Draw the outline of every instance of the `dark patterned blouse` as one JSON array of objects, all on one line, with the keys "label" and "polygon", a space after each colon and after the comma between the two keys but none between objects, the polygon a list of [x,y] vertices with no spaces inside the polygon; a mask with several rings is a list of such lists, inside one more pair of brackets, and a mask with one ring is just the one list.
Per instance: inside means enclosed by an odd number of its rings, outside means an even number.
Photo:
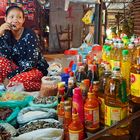
[{"label": "dark patterned blouse", "polygon": [[39,46],[37,38],[34,32],[31,30],[27,28],[24,28],[23,34],[22,34],[21,38],[17,41],[13,36],[11,32],[7,31],[6,32],[4,36],[0,37],[0,56],[6,57],[8,59],[13,61],[18,67],[15,71],[14,69],[11,73],[9,73],[7,78],[11,78],[17,74],[19,74],[19,73],[31,70],[32,68],[36,68],[40,70],[43,74],[43,75],[47,75],[48,72],[47,69],[49,65],[48,64],[42,55],[39,49]]}]

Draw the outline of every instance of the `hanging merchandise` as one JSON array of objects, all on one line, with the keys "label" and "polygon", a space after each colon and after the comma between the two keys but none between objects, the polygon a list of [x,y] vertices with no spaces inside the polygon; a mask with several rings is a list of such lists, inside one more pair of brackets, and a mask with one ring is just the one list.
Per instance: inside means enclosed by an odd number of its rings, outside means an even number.
[{"label": "hanging merchandise", "polygon": [[94,18],[94,9],[89,9],[91,10],[88,10],[82,19],[82,21],[86,24],[93,24]]}]

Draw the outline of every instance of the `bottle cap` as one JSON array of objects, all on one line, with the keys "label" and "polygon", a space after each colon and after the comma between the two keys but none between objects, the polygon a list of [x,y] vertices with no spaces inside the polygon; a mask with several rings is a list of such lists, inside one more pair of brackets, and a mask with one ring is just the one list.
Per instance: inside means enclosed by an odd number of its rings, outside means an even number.
[{"label": "bottle cap", "polygon": [[66,88],[62,87],[58,89],[59,93],[59,95],[64,95],[65,89]]},{"label": "bottle cap", "polygon": [[105,48],[106,53],[107,52],[111,51],[111,47],[109,46]]},{"label": "bottle cap", "polygon": [[65,82],[59,82],[58,85],[58,89],[65,86]]},{"label": "bottle cap", "polygon": [[129,55],[127,54],[129,53],[128,50],[123,50],[122,53],[123,56]]},{"label": "bottle cap", "polygon": [[74,76],[74,72],[71,71],[69,74],[72,78]]},{"label": "bottle cap", "polygon": [[69,68],[67,67],[65,68],[64,69],[64,73],[68,74],[69,72]]},{"label": "bottle cap", "polygon": [[114,66],[113,71],[120,71],[120,68],[119,67],[115,67]]},{"label": "bottle cap", "polygon": [[88,79],[84,79],[83,82],[88,88],[90,85],[90,80]]}]

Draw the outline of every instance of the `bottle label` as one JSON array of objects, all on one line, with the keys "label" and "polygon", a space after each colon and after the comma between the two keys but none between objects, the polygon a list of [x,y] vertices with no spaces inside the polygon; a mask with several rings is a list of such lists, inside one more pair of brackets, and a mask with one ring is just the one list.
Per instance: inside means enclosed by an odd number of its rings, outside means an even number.
[{"label": "bottle label", "polygon": [[140,97],[140,74],[137,74],[131,73],[131,95],[138,97]]},{"label": "bottle label", "polygon": [[58,120],[62,125],[64,122],[64,116],[62,116],[58,115]]},{"label": "bottle label", "polygon": [[113,60],[111,63],[112,67],[112,71],[114,67],[119,67],[120,69],[120,61],[118,60]]},{"label": "bottle label", "polygon": [[127,106],[122,108],[120,107],[112,107],[105,105],[105,125],[110,126],[123,119],[127,117],[128,115],[128,107]]},{"label": "bottle label", "polygon": [[84,138],[84,130],[82,129],[83,130],[75,131],[69,130],[69,140],[83,140]]},{"label": "bottle label", "polygon": [[101,101],[100,108],[99,113],[100,111],[100,118],[103,119],[99,121],[103,121],[104,119],[105,109],[105,105],[104,98],[98,97],[100,100]]},{"label": "bottle label", "polygon": [[98,107],[91,109],[85,107],[84,109],[85,115],[85,127],[89,129],[94,129],[92,130],[99,128],[99,107]]}]

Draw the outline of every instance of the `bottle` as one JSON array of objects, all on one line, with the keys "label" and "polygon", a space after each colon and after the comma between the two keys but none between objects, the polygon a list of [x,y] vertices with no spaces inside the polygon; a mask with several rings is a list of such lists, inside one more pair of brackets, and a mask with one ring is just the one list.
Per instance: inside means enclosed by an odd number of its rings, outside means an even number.
[{"label": "bottle", "polygon": [[114,54],[113,58],[114,56],[113,60],[112,69],[115,67],[116,67],[120,68],[121,60],[121,48],[117,47],[116,49],[115,47]]},{"label": "bottle", "polygon": [[105,48],[106,56],[106,62],[110,63],[111,57],[111,47],[109,46]]},{"label": "bottle", "polygon": [[69,72],[69,69],[68,68],[64,68],[64,73],[61,74],[62,81],[65,82],[66,85],[68,85]]},{"label": "bottle", "polygon": [[84,70],[84,67],[83,66],[79,66],[79,67],[76,77],[77,82],[77,86],[80,86],[81,81],[85,79],[86,79],[86,74]]},{"label": "bottle", "polygon": [[96,132],[99,128],[99,104],[98,100],[97,100],[95,95],[93,93],[89,92],[88,93],[88,98],[87,98],[84,106],[85,122],[85,127],[87,131],[93,133],[91,132]]},{"label": "bottle", "polygon": [[[128,102],[126,88],[126,83],[125,79],[123,79],[120,73],[120,69],[118,68],[114,68],[112,75],[109,80],[105,88],[105,124],[106,126],[110,126],[123,119],[127,117],[128,115]],[[129,133],[127,125],[124,125],[112,131],[111,132],[112,135],[116,135],[119,136],[124,135]]]},{"label": "bottle", "polygon": [[62,96],[60,104],[58,104],[57,109],[58,118],[59,122],[63,125],[64,121],[64,100],[63,96]]},{"label": "bottle", "polygon": [[92,77],[92,69],[93,65],[91,64],[89,64],[88,67],[87,75],[87,79],[91,80],[90,81],[91,83]]},{"label": "bottle", "polygon": [[95,81],[99,81],[98,68],[96,64],[95,63],[92,67],[92,76],[91,83],[93,83]]},{"label": "bottle", "polygon": [[58,103],[62,102],[61,101],[62,95],[65,99],[66,98],[65,95],[66,97],[65,93],[65,89],[66,88],[62,87],[58,89],[58,95],[57,93]]},{"label": "bottle", "polygon": [[72,117],[72,121],[68,127],[69,133],[69,140],[83,140],[84,138],[84,129],[83,125],[80,120],[79,118],[80,118],[78,115],[78,114],[75,108],[73,110]]},{"label": "bottle", "polygon": [[135,64],[132,66],[131,71],[131,98],[134,103],[140,103],[140,46],[138,47],[137,47],[136,51],[135,55],[136,53]]},{"label": "bottle", "polygon": [[127,92],[129,96],[130,90],[130,70],[131,64],[128,50],[123,50],[122,53],[123,58],[122,56],[121,69],[121,71],[122,77],[126,79],[127,87]]},{"label": "bottle", "polygon": [[86,101],[88,90],[89,92],[90,80],[89,79],[85,79],[81,82],[80,87],[80,88],[82,92],[83,101],[85,102],[85,99]]},{"label": "bottle", "polygon": [[69,136],[68,127],[70,125],[72,118],[72,113],[71,109],[72,111],[71,106],[69,106],[65,104],[64,111],[65,111],[64,124],[64,140],[69,140]]},{"label": "bottle", "polygon": [[73,107],[76,108],[77,112],[78,112],[81,123],[84,124],[84,106],[83,102],[82,93],[80,88],[76,88],[74,89],[73,100]]}]

